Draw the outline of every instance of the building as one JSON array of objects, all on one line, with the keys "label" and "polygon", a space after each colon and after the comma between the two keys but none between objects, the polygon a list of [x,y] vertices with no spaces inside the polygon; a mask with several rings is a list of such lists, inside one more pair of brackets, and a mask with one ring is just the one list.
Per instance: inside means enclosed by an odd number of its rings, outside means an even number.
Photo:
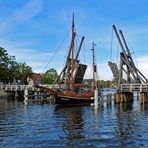
[{"label": "building", "polygon": [[38,84],[42,83],[42,74],[38,73],[33,73],[31,77],[31,79],[35,82],[33,83]]}]

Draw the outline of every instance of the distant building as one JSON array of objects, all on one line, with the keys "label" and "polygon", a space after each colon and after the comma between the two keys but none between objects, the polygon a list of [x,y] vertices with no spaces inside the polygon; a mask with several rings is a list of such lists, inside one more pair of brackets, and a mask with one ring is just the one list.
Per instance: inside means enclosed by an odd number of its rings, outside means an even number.
[{"label": "distant building", "polygon": [[31,77],[31,79],[35,82],[33,83],[38,84],[42,83],[42,75],[38,73],[33,73]]}]

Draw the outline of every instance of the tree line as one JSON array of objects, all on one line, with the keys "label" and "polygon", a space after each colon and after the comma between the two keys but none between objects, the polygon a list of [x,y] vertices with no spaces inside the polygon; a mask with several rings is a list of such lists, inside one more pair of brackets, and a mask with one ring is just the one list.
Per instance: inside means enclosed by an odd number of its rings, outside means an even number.
[{"label": "tree line", "polygon": [[2,82],[6,84],[9,83],[11,83],[15,80],[13,79],[18,80],[22,83],[26,85],[27,77],[32,75],[33,72],[31,67],[29,66],[25,63],[18,63],[15,58],[15,56],[10,56],[4,48],[0,47],[0,82]]},{"label": "tree line", "polygon": [[[31,67],[25,63],[20,63],[16,61],[15,56],[10,56],[7,51],[7,50],[1,47],[0,48],[0,82],[6,84],[10,83],[12,84],[14,80],[20,82],[22,84],[27,84],[27,78],[30,77],[31,79],[33,72],[32,67]],[[57,71],[53,68],[52,68],[48,70],[43,74],[42,75],[42,83],[49,84],[53,84],[58,77],[58,75]]]},{"label": "tree line", "polygon": [[[11,83],[15,80],[14,79],[21,82],[21,84],[27,84],[27,77],[31,77],[33,73],[33,71],[31,67],[25,63],[21,63],[17,62],[14,56],[10,56],[4,48],[0,47],[0,82],[2,82],[6,84]],[[45,73],[42,74],[42,82],[40,83],[47,84],[52,84],[56,83],[57,77],[58,79],[58,74],[56,70],[54,68],[50,68],[52,69],[48,69]],[[103,87],[109,87],[113,85],[112,82],[113,81],[98,80],[98,84]]]}]

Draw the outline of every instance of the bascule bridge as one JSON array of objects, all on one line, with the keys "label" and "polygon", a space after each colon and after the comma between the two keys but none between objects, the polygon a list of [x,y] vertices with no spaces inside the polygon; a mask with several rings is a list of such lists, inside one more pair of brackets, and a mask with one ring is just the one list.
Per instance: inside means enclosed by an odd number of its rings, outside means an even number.
[{"label": "bascule bridge", "polygon": [[117,103],[121,102],[120,101],[121,98],[123,102],[129,102],[133,101],[133,93],[135,92],[139,94],[140,94],[140,103],[147,102],[148,100],[148,80],[140,71],[135,65],[130,51],[128,47],[127,43],[123,34],[122,30],[117,30],[115,25],[113,25],[113,31],[115,34],[121,49],[120,56],[119,65],[117,65],[117,63],[110,61],[108,63],[113,75],[115,84],[117,89],[117,93],[115,101]]}]

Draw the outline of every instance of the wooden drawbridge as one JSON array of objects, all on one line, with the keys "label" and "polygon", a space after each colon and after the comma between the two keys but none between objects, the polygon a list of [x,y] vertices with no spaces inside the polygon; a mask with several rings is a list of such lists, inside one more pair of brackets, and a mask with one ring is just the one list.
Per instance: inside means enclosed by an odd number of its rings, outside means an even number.
[{"label": "wooden drawbridge", "polygon": [[[113,74],[115,84],[117,88],[117,92],[127,94],[135,92],[147,94],[148,93],[148,80],[140,71],[135,65],[133,60],[132,57],[131,53],[129,49],[126,41],[123,34],[122,30],[117,31],[116,27],[117,26],[113,25],[113,30],[116,36],[121,49],[120,56],[120,62],[118,67],[117,64],[111,61],[108,62],[108,64]],[[126,77],[123,77],[124,76]]]}]

